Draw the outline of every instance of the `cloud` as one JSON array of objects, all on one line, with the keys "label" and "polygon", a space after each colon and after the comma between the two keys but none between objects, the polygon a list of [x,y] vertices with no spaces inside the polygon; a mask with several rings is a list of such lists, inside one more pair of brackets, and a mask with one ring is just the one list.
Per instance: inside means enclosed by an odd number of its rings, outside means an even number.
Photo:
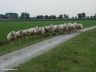
[{"label": "cloud", "polygon": [[29,12],[31,15],[32,16],[43,14],[50,14],[48,15],[53,14],[57,14],[55,15],[63,14],[65,13],[70,15],[73,16],[80,12],[85,12],[89,14],[90,15],[96,12],[96,5],[95,7],[96,0],[0,0],[0,13],[12,12],[16,12],[20,14],[20,13],[24,11],[25,12]]}]

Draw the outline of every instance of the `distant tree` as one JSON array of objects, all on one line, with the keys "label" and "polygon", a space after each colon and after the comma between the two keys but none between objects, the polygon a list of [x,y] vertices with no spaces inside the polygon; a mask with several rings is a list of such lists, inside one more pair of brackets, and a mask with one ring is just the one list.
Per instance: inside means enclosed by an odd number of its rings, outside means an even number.
[{"label": "distant tree", "polygon": [[50,17],[47,15],[45,15],[45,19],[48,19]]},{"label": "distant tree", "polygon": [[80,19],[82,18],[82,14],[80,12],[78,15],[79,20]]},{"label": "distant tree", "polygon": [[21,19],[25,19],[23,20],[27,19],[30,19],[30,14],[25,12],[22,12],[20,18]]},{"label": "distant tree", "polygon": [[64,14],[64,19],[66,19],[66,14]]},{"label": "distant tree", "polygon": [[82,19],[86,18],[86,13],[82,13]]},{"label": "distant tree", "polygon": [[95,20],[96,18],[96,13],[95,15]]},{"label": "distant tree", "polygon": [[18,14],[16,13],[6,13],[5,16],[9,19],[18,19]]},{"label": "distant tree", "polygon": [[44,16],[43,15],[39,15],[35,18],[40,19],[44,19]]},{"label": "distant tree", "polygon": [[51,15],[50,14],[49,19],[53,19],[53,16]]},{"label": "distant tree", "polygon": [[90,19],[90,17],[88,16],[85,17],[88,19]]},{"label": "distant tree", "polygon": [[63,19],[63,15],[59,15],[58,19],[59,17],[59,19]]},{"label": "distant tree", "polygon": [[79,19],[85,19],[86,17],[86,13],[79,13],[78,16]]},{"label": "distant tree", "polygon": [[56,19],[57,18],[56,15],[53,15],[53,19]]},{"label": "distant tree", "polygon": [[66,15],[66,19],[69,19],[69,17],[70,16]]},{"label": "distant tree", "polygon": [[75,19],[75,17],[70,18],[73,19]]},{"label": "distant tree", "polygon": [[51,15],[50,14],[49,19],[55,19],[58,18],[54,15]]},{"label": "distant tree", "polygon": [[96,15],[95,13],[95,17],[96,19]]},{"label": "distant tree", "polygon": [[77,19],[76,15],[75,17],[72,17],[72,19]]},{"label": "distant tree", "polygon": [[64,19],[68,19],[70,17],[68,15],[64,14]]},{"label": "distant tree", "polygon": [[93,16],[90,16],[90,19],[93,19]]},{"label": "distant tree", "polygon": [[92,17],[95,19],[96,19],[96,14]]}]

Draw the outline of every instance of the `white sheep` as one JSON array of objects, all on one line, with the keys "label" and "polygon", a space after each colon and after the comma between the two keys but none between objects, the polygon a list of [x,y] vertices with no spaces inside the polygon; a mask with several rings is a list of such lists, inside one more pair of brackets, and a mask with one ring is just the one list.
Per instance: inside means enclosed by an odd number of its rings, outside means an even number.
[{"label": "white sheep", "polygon": [[79,30],[83,29],[83,25],[82,24],[78,24],[78,30],[81,31]]},{"label": "white sheep", "polygon": [[78,29],[78,23],[74,22],[75,23],[73,23],[77,32]]},{"label": "white sheep", "polygon": [[76,30],[80,30],[84,27],[83,26],[82,24],[79,24],[75,22],[73,24],[71,23],[65,24],[67,23],[56,25],[52,25],[52,24],[48,26],[40,27],[36,26],[35,28],[31,28],[23,30],[20,30],[16,32],[15,31],[11,31],[7,36],[7,40],[12,43],[14,41],[17,39],[19,39],[23,37],[27,38],[26,39],[30,36],[36,37],[37,35],[37,37],[46,36],[44,35],[48,36],[52,36],[53,34],[57,35],[58,34],[62,34],[66,32],[72,33],[73,32],[78,31]]},{"label": "white sheep", "polygon": [[48,26],[44,26],[45,36],[48,36]]},{"label": "white sheep", "polygon": [[23,34],[23,30],[19,30],[21,31],[17,31],[15,34],[16,39],[18,39],[22,38]]},{"label": "white sheep", "polygon": [[47,26],[48,32],[50,37],[51,36],[52,36],[54,32],[52,23],[51,25]]},{"label": "white sheep", "polygon": [[44,37],[45,31],[44,27],[41,27],[41,35],[43,35]]},{"label": "white sheep", "polygon": [[68,23],[68,32],[70,33],[75,32],[75,28],[74,24],[70,23]]},{"label": "white sheep", "polygon": [[62,34],[63,32],[63,28],[64,30],[63,25],[64,24],[60,24],[59,27],[59,33]]},{"label": "white sheep", "polygon": [[15,31],[10,31],[12,32],[8,33],[7,38],[7,40],[11,43],[15,41],[16,39],[15,35]]},{"label": "white sheep", "polygon": [[54,25],[53,28],[54,34],[56,34],[56,36],[59,32],[59,25]]},{"label": "white sheep", "polygon": [[28,30],[29,29],[25,29],[25,31],[24,29],[22,33],[23,35],[24,36],[28,36],[29,35]]},{"label": "white sheep", "polygon": [[22,34],[25,39],[27,40],[29,35],[28,29],[24,29],[26,30],[23,30]]},{"label": "white sheep", "polygon": [[66,23],[64,23],[63,26],[63,32],[68,32],[68,27]]},{"label": "white sheep", "polygon": [[34,32],[35,28],[32,28],[28,29],[29,36],[30,35],[34,35]]}]

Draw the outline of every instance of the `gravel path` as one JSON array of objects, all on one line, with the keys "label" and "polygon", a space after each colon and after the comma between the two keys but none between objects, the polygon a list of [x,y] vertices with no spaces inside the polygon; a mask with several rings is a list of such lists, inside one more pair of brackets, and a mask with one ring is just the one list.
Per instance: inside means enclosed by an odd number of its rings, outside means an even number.
[{"label": "gravel path", "polygon": [[0,72],[4,72],[8,70],[6,69],[13,69],[11,68],[16,67],[20,65],[21,64],[26,63],[24,62],[28,61],[33,58],[44,53],[45,53],[50,50],[54,48],[64,42],[67,41],[72,38],[78,35],[82,32],[83,32],[96,28],[96,26],[94,26],[92,27],[86,28],[81,30],[81,32],[79,32],[71,34],[62,35],[54,37],[51,38],[40,42],[29,46],[25,48],[15,51],[5,55],[1,56],[0,57]]}]

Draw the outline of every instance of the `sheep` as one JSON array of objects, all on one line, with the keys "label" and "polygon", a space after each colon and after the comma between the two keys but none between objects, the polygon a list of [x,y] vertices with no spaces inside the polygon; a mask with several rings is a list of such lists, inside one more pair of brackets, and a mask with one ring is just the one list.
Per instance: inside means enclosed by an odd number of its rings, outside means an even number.
[{"label": "sheep", "polygon": [[45,36],[52,36],[53,32],[53,25],[49,25],[51,26],[44,26]]},{"label": "sheep", "polygon": [[68,33],[72,32],[71,31],[71,23],[68,23],[67,25],[68,29]]},{"label": "sheep", "polygon": [[41,29],[42,31],[43,36],[45,34],[45,30],[43,26]]},{"label": "sheep", "polygon": [[78,30],[78,23],[74,22],[73,24],[74,24],[76,30]]},{"label": "sheep", "polygon": [[75,32],[76,30],[74,24],[71,24],[72,32]]},{"label": "sheep", "polygon": [[83,29],[83,25],[82,24],[78,24],[78,30],[81,31],[79,30]]},{"label": "sheep", "polygon": [[44,27],[38,27],[37,33],[38,35],[38,37],[43,36],[44,36],[45,32],[45,31]]},{"label": "sheep", "polygon": [[38,37],[39,33],[39,27],[37,25],[33,30],[34,36],[37,37]]},{"label": "sheep", "polygon": [[63,32],[63,24],[60,24],[59,27],[59,33],[62,34]]},{"label": "sheep", "polygon": [[69,33],[71,33],[75,31],[75,27],[74,24],[70,23],[68,23],[68,29]]},{"label": "sheep", "polygon": [[44,26],[45,36],[47,36],[49,31],[48,30],[48,26]]},{"label": "sheep", "polygon": [[41,27],[40,30],[41,35],[43,35],[44,37],[45,31],[44,27]]},{"label": "sheep", "polygon": [[35,34],[34,33],[35,28],[31,28],[27,30],[29,31],[28,32],[30,36]]},{"label": "sheep", "polygon": [[57,35],[59,31],[59,25],[55,25],[54,24],[53,29],[54,34],[56,34]]},{"label": "sheep", "polygon": [[15,34],[16,32],[15,31],[11,31],[9,34],[8,32],[7,39],[9,42],[10,43],[12,44],[16,39]]},{"label": "sheep", "polygon": [[18,39],[22,38],[23,34],[23,30],[19,30],[21,31],[17,31],[15,34],[16,39]]},{"label": "sheep", "polygon": [[22,33],[23,35],[24,36],[28,36],[29,35],[28,30],[29,29],[25,29],[25,31],[24,29]]},{"label": "sheep", "polygon": [[40,27],[37,26],[33,28],[29,28],[24,30],[20,30],[15,32],[16,31],[11,31],[7,36],[7,40],[11,43],[17,40],[17,39],[21,40],[19,39],[25,37],[26,39],[31,36],[34,37],[39,37],[48,36],[52,36],[54,34],[55,35],[62,34],[66,32],[71,33],[76,31],[80,31],[83,27],[83,25],[81,24],[79,24],[75,22],[73,24],[71,23],[65,24],[67,23],[56,25],[52,25],[52,24],[48,26]]},{"label": "sheep", "polygon": [[53,29],[53,25],[52,24],[47,27],[49,35],[50,36],[52,36],[54,32]]},{"label": "sheep", "polygon": [[54,33],[53,28],[54,25],[51,24],[50,27],[50,32]]},{"label": "sheep", "polygon": [[64,24],[63,25],[63,32],[67,32],[68,31],[68,27],[66,23]]},{"label": "sheep", "polygon": [[25,39],[27,40],[27,38],[29,35],[28,29],[24,29],[26,30],[23,30],[22,34]]},{"label": "sheep", "polygon": [[81,24],[79,24],[79,29],[83,29],[83,25]]},{"label": "sheep", "polygon": [[42,27],[38,27],[37,34],[40,35],[41,35],[42,29]]}]

